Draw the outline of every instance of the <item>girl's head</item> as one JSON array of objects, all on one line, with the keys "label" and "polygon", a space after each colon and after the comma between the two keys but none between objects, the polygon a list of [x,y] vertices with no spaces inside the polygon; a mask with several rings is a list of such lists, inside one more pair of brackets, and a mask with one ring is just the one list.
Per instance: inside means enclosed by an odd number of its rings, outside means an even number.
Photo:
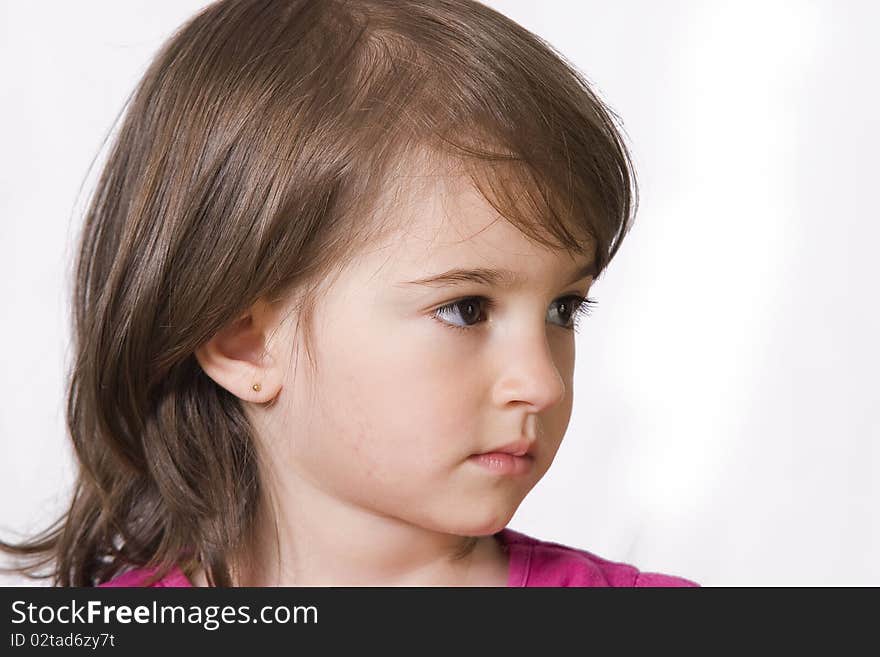
[{"label": "girl's head", "polygon": [[[88,211],[76,270],[75,317],[76,358],[70,380],[68,423],[82,471],[70,511],[27,549],[57,560],[56,582],[81,585],[107,579],[128,564],[203,564],[216,584],[229,584],[232,558],[252,544],[260,517],[273,517],[288,503],[331,514],[328,499],[434,531],[473,537],[499,531],[549,466],[564,435],[571,411],[574,338],[571,319],[579,301],[615,254],[634,214],[635,186],[630,159],[610,113],[579,74],[543,41],[493,10],[471,0],[225,0],[209,6],[180,29],[158,54],[133,96]],[[534,440],[534,463],[526,474],[499,477],[467,459],[522,438]],[[458,269],[480,271],[433,281],[418,281]]]}]

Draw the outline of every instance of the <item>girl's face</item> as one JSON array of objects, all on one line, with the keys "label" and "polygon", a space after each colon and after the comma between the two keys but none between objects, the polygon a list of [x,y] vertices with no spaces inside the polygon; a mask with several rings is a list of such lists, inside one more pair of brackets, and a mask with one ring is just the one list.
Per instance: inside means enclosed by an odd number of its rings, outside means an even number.
[{"label": "girl's face", "polygon": [[[281,415],[266,425],[275,476],[296,477],[298,495],[304,486],[353,506],[432,530],[459,535],[489,535],[504,528],[526,495],[549,469],[567,428],[571,411],[575,342],[570,320],[577,296],[585,296],[593,279],[581,273],[590,261],[536,246],[493,210],[480,194],[461,179],[444,178],[400,212],[403,229],[349,264],[320,300],[315,314],[315,372],[309,370],[304,349],[292,355],[278,402],[271,408]],[[502,474],[474,462],[472,455],[489,452],[522,439],[533,442],[531,463],[524,473]],[[488,284],[459,280],[420,284],[412,282],[455,269],[471,270],[479,268],[510,272],[516,280]]]}]

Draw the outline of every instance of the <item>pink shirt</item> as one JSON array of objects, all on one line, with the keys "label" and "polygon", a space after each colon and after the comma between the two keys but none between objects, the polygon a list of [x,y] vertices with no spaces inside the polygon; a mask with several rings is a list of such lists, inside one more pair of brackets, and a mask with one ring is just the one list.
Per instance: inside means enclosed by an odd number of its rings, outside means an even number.
[{"label": "pink shirt", "polygon": [[[542,541],[513,530],[506,528],[496,535],[509,555],[508,587],[692,587],[700,585],[681,577],[649,572],[642,572],[632,565],[606,560],[590,552],[551,542]],[[139,586],[152,571],[144,569],[137,569],[119,575],[110,581],[98,586],[107,587]],[[154,587],[191,587],[192,583],[179,568],[175,568],[164,578],[155,583]]]}]

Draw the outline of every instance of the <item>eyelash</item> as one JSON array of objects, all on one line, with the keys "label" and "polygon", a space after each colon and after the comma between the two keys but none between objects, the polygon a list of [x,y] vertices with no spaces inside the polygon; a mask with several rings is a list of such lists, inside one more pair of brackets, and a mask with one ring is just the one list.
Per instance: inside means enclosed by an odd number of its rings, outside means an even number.
[{"label": "eyelash", "polygon": [[[489,298],[478,296],[470,296],[446,304],[433,311],[431,317],[445,327],[461,332],[467,332],[477,328],[477,324],[466,326],[461,326],[442,320],[439,316],[445,311],[456,307],[469,301],[473,301],[483,305],[485,310],[495,309],[495,303]],[[596,299],[574,295],[569,295],[558,299],[554,303],[571,300],[577,304],[572,312],[570,320],[571,326],[556,325],[561,328],[578,333],[581,318],[592,314],[592,309],[597,303]]]}]

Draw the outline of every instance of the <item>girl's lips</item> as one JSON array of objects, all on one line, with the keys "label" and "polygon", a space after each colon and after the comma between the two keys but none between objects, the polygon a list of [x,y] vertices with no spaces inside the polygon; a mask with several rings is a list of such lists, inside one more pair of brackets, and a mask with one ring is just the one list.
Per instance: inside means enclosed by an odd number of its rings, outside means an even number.
[{"label": "girl's lips", "polygon": [[521,438],[517,440],[500,447],[494,447],[485,453],[504,453],[516,456],[521,456],[529,454],[533,451],[533,447],[535,443],[535,439]]},{"label": "girl's lips", "polygon": [[534,463],[534,459],[531,455],[527,454],[520,456],[498,452],[493,452],[489,453],[477,454],[471,456],[468,460],[492,473],[502,475],[523,475],[530,471]]}]

